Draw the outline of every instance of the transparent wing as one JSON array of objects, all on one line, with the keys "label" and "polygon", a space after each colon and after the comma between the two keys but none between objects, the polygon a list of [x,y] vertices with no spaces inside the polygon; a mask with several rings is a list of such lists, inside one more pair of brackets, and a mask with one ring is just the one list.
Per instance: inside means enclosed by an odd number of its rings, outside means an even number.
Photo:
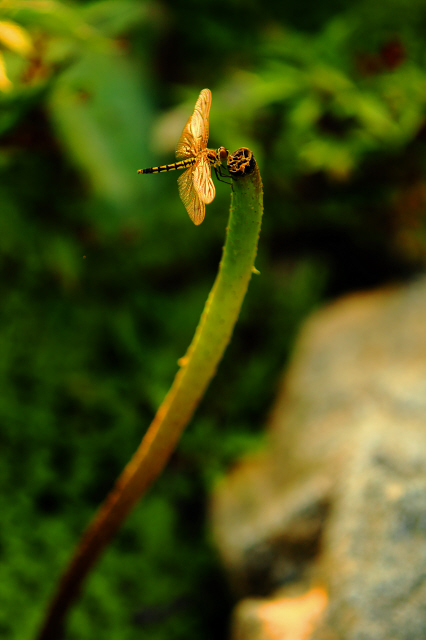
[{"label": "transparent wing", "polygon": [[187,211],[190,218],[196,226],[197,225],[201,224],[205,216],[205,204],[200,198],[194,187],[193,178],[193,167],[191,166],[179,177],[178,181],[179,195]]},{"label": "transparent wing", "polygon": [[191,123],[194,115],[191,115],[186,124],[179,140],[176,147],[176,158],[184,158],[193,157],[197,155],[195,144],[191,129]]},{"label": "transparent wing", "polygon": [[208,204],[212,202],[215,197],[215,187],[211,175],[211,166],[206,155],[203,154],[196,162],[193,168],[193,172],[192,179],[194,187],[199,197],[203,203]]},{"label": "transparent wing", "polygon": [[181,158],[192,157],[198,155],[199,151],[207,147],[209,132],[209,115],[212,97],[209,89],[203,89],[198,97],[193,114],[189,118],[184,128],[176,147],[176,157]]},{"label": "transparent wing", "polygon": [[209,116],[212,98],[212,95],[209,89],[203,89],[200,94],[195,106],[194,114],[196,113],[200,115],[195,119],[194,128],[194,136],[195,134],[195,125],[197,128],[196,137],[201,140],[201,144],[200,149],[205,149],[207,146],[209,135]]}]

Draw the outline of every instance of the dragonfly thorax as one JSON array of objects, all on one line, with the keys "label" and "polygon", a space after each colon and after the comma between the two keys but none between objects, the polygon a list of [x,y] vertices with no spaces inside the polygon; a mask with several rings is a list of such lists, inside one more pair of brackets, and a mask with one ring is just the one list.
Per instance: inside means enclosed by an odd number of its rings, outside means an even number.
[{"label": "dragonfly thorax", "polygon": [[227,159],[228,155],[228,151],[223,145],[216,150],[211,149],[207,149],[207,156],[209,163],[213,166],[218,167]]}]

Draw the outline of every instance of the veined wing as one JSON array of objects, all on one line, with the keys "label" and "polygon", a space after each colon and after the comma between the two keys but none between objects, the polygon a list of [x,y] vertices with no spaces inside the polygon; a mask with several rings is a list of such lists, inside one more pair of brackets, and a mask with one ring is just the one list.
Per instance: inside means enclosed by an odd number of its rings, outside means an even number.
[{"label": "veined wing", "polygon": [[196,156],[201,150],[207,147],[209,132],[209,115],[212,97],[209,89],[203,89],[198,97],[193,114],[189,118],[184,128],[176,147],[176,158],[184,158]]},{"label": "veined wing", "polygon": [[194,187],[199,197],[203,203],[208,204],[212,202],[215,197],[215,187],[211,175],[211,165],[205,154],[202,154],[197,160],[192,170],[192,179]]},{"label": "veined wing", "polygon": [[201,224],[205,216],[205,204],[200,198],[194,187],[192,172],[193,174],[193,167],[191,166],[179,177],[178,181],[179,195],[187,211],[190,218],[196,226],[197,225]]}]

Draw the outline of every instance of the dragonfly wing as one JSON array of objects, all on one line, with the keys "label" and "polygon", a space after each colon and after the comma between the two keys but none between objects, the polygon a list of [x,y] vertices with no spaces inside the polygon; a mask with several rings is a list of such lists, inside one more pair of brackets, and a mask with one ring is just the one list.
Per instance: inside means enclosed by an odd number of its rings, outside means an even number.
[{"label": "dragonfly wing", "polygon": [[203,154],[196,162],[193,168],[193,172],[192,177],[193,185],[199,197],[203,203],[208,204],[212,202],[215,197],[215,187],[211,175],[211,167],[206,155]]},{"label": "dragonfly wing", "polygon": [[197,225],[201,224],[205,216],[205,204],[200,198],[194,187],[193,178],[193,167],[191,166],[179,177],[178,181],[179,195],[187,211],[190,218],[196,226]]},{"label": "dragonfly wing", "polygon": [[209,135],[209,116],[212,98],[212,95],[209,89],[203,89],[200,94],[195,106],[194,115],[197,114],[197,116],[194,120],[193,131],[197,140],[200,140],[200,147],[198,151],[207,147]]},{"label": "dragonfly wing", "polygon": [[184,128],[176,147],[176,157],[181,158],[192,157],[198,155],[199,151],[207,147],[209,132],[209,115],[212,97],[209,89],[203,89],[198,97],[193,114],[189,118]]},{"label": "dragonfly wing", "polygon": [[179,140],[176,147],[176,158],[184,158],[193,157],[197,155],[197,154],[191,129],[191,123],[194,115],[191,115],[186,124],[183,130]]}]

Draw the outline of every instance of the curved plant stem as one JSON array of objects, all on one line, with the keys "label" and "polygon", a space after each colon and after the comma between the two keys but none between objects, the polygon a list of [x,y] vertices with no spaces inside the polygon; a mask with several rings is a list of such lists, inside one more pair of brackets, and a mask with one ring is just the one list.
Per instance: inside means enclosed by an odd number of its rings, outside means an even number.
[{"label": "curved plant stem", "polygon": [[133,507],[165,466],[178,441],[183,430],[191,418],[218,366],[236,323],[254,266],[263,209],[263,196],[261,179],[256,163],[250,151],[243,148],[231,155],[228,161],[228,169],[234,180],[227,237],[217,277],[208,298],[192,342],[185,356],[180,362],[180,368],[170,389],[133,457],[124,469],[113,489],[99,509],[83,535],[68,566],[59,583],[37,640],[58,640],[62,637],[65,616],[72,603],[77,597],[84,579],[115,534]]}]

